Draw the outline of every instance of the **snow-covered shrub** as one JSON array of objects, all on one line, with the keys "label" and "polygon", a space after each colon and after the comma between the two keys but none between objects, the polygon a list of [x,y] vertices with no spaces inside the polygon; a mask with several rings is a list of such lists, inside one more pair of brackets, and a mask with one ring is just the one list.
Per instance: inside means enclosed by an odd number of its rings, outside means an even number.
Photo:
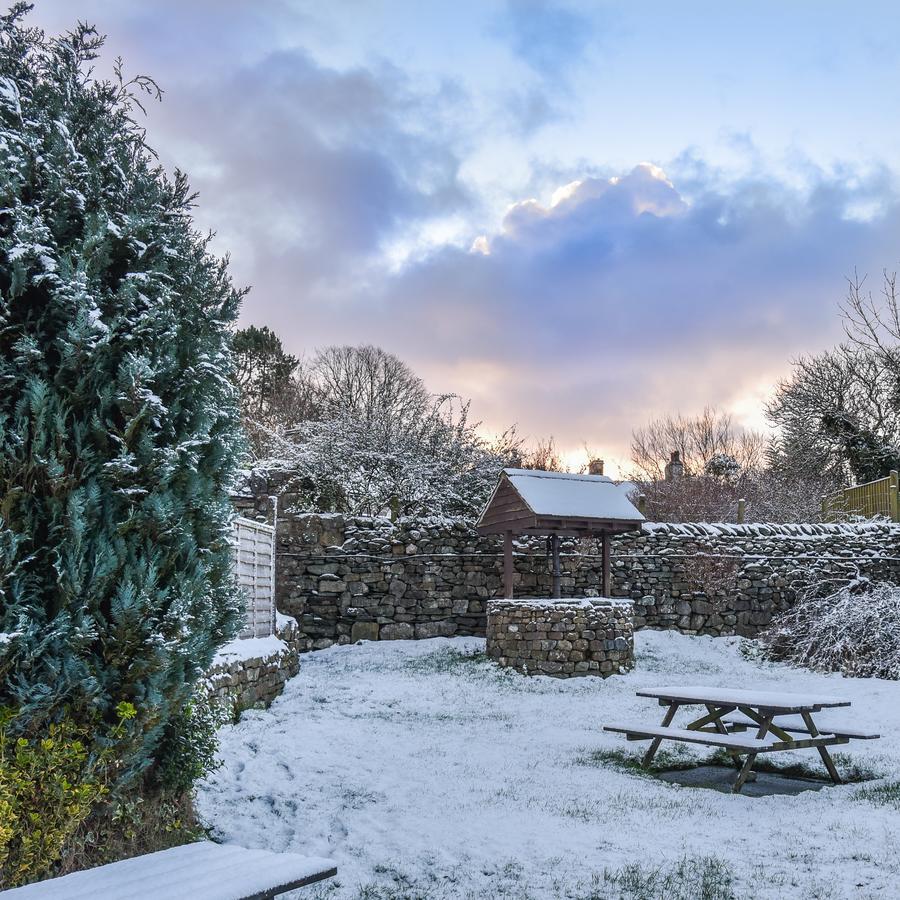
[{"label": "snow-covered shrub", "polygon": [[333,511],[357,515],[377,515],[392,511],[405,515],[477,515],[495,486],[499,471],[512,460],[515,443],[506,436],[493,445],[482,438],[469,418],[468,405],[454,396],[429,397],[415,415],[362,415],[353,410],[342,410],[322,419],[303,422],[284,436],[273,441],[273,455],[257,464],[264,470],[288,474],[284,490],[296,496],[301,509]]},{"label": "snow-covered shrub", "polygon": [[758,637],[765,657],[821,671],[836,671],[849,676],[900,679],[900,586],[888,583],[863,584],[845,586],[826,596],[805,596]]}]

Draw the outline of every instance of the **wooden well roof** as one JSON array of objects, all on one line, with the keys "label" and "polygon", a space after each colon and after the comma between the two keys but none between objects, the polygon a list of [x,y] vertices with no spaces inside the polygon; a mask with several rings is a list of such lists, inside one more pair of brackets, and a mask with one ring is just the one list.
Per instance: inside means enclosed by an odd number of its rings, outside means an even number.
[{"label": "wooden well roof", "polygon": [[639,529],[645,519],[627,498],[623,489],[609,478],[599,475],[583,475],[508,468],[502,471],[498,484],[476,524],[481,534],[512,532],[516,534],[540,534],[557,533],[574,535],[609,534]]}]

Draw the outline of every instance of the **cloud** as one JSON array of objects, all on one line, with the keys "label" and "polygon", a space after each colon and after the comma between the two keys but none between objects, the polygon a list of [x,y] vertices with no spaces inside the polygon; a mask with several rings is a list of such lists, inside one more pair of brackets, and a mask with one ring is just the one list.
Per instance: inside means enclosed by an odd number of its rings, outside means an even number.
[{"label": "cloud", "polygon": [[[836,307],[849,271],[876,272],[897,260],[900,213],[897,185],[886,169],[820,168],[799,157],[785,176],[771,175],[749,132],[731,135],[729,147],[751,174],[725,175],[697,153],[687,152],[661,168],[647,164],[600,176],[597,168],[610,148],[598,148],[583,165],[521,141],[510,155],[510,169],[530,159],[537,198],[521,197],[487,233],[473,224],[508,186],[478,176],[479,155],[505,152],[498,130],[528,135],[578,101],[569,83],[600,37],[595,23],[564,5],[527,0],[509,4],[497,30],[521,63],[499,113],[484,93],[469,97],[452,79],[422,78],[378,58],[356,57],[357,64],[325,63],[308,49],[315,21],[289,0],[260,4],[216,0],[105,3],[85,0],[79,14],[110,30],[109,54],[124,53],[130,71],[157,74],[167,92],[162,106],[152,108],[147,129],[165,164],[185,168],[199,192],[198,222],[218,231],[217,248],[231,252],[236,280],[252,285],[244,320],[275,327],[294,353],[337,342],[377,342],[408,360],[436,390],[457,390],[474,398],[473,411],[495,429],[517,420],[527,434],[554,435],[569,449],[586,441],[605,454],[625,455],[631,428],[665,409],[697,410],[712,402],[743,411],[758,406],[759,396],[795,354],[824,347],[841,336]],[[72,22],[69,4],[46,1],[33,14],[53,31]]]},{"label": "cloud", "polygon": [[[532,435],[552,432],[570,448],[586,441],[610,453],[625,455],[631,429],[662,409],[698,410],[710,402],[742,410],[798,353],[825,346],[840,336],[837,309],[845,275],[855,267],[876,271],[896,258],[900,211],[896,187],[886,171],[818,173],[801,189],[770,176],[722,182],[701,165],[691,169],[689,195],[659,168],[645,163],[615,179],[585,178],[560,186],[550,201],[524,200],[510,207],[497,233],[479,236],[470,249],[446,246],[382,282],[376,297],[356,298],[349,330],[359,338],[374,339],[407,357],[437,388],[457,388],[475,396],[475,409],[497,428],[516,419]],[[856,207],[878,201],[868,218],[851,214]]]},{"label": "cloud", "polygon": [[[110,30],[107,56],[125,53],[128,72],[145,71],[157,76],[166,93],[162,105],[151,105],[147,131],[165,166],[186,169],[198,196],[197,216],[201,225],[218,231],[218,249],[231,251],[236,278],[256,284],[261,273],[291,271],[290,284],[254,297],[257,308],[293,293],[289,306],[302,302],[313,287],[358,282],[387,244],[435,219],[455,215],[471,206],[473,199],[460,178],[454,119],[467,99],[449,80],[420,84],[383,59],[339,68],[320,63],[300,44],[312,26],[308,16],[287,0],[251,5],[234,0],[201,0],[187,4],[163,0],[152,10],[138,2],[122,2],[113,15],[100,0],[86,0],[83,16]],[[67,7],[50,3],[36,12],[37,21],[54,32],[71,24]]]},{"label": "cloud", "polygon": [[337,292],[358,285],[389,243],[426,222],[466,210],[472,199],[459,177],[459,160],[444,133],[444,122],[430,110],[456,102],[451,88],[440,97],[415,89],[402,73],[388,65],[339,71],[322,66],[297,49],[275,52],[213,84],[200,84],[171,97],[154,117],[166,139],[167,157],[185,161],[199,195],[201,220],[220,232],[219,247],[232,249],[237,277],[259,287],[251,302],[256,317],[264,309],[276,319],[292,317],[314,290]]},{"label": "cloud", "polygon": [[498,26],[499,33],[506,37],[513,52],[539,75],[554,79],[581,59],[594,35],[593,24],[589,18],[552,0],[510,0]]}]

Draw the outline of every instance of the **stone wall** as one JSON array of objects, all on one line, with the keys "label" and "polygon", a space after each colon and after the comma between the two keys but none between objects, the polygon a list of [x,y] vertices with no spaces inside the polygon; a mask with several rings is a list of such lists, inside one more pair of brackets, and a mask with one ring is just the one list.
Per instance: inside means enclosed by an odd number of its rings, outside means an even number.
[{"label": "stone wall", "polygon": [[245,709],[268,705],[282,693],[286,681],[300,670],[297,644],[298,626],[291,621],[284,624],[276,636],[265,638],[238,639],[228,644],[220,650],[206,676],[206,680],[215,696],[230,705],[236,717]]},{"label": "stone wall", "polygon": [[[499,538],[478,536],[470,520],[347,518],[338,515],[282,514],[277,525],[276,606],[300,622],[299,649],[314,649],[364,639],[420,638],[447,635],[485,635],[485,601],[501,594],[502,551]],[[635,627],[674,628],[687,633],[753,635],[795,599],[797,588],[824,579],[843,579],[856,573],[878,580],[900,581],[900,525],[867,523],[858,525],[647,525],[642,532],[618,536],[613,542],[611,595],[634,600]],[[601,590],[600,554],[595,542],[563,542],[563,596],[598,596]],[[532,539],[517,542],[515,591],[518,596],[550,596],[550,577],[545,541]]]},{"label": "stone wall", "polygon": [[502,667],[511,667],[525,674],[543,674],[557,677],[594,676],[604,677],[625,672],[634,667],[634,648],[631,604],[626,601],[584,598],[555,600],[539,599],[514,600],[494,599],[487,602],[486,653]]}]

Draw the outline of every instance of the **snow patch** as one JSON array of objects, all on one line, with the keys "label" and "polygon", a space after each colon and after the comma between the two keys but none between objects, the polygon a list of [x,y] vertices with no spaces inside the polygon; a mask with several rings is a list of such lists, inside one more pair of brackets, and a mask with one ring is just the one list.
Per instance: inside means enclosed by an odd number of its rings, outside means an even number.
[{"label": "snow patch", "polygon": [[[473,638],[375,642],[335,647],[305,656],[302,669],[268,711],[251,711],[220,732],[223,766],[199,787],[198,808],[218,836],[235,843],[336,858],[340,876],[329,889],[329,900],[400,894],[439,900],[464,897],[566,898],[619,895],[603,882],[603,871],[637,863],[645,872],[676,865],[685,857],[718,857],[734,872],[733,895],[761,900],[819,896],[833,897],[894,896],[900,876],[900,812],[892,802],[875,803],[864,792],[890,788],[900,764],[900,683],[816,673],[744,657],[741,640],[642,630],[635,635],[636,670],[609,679],[524,677],[483,660],[484,640]],[[852,701],[852,707],[832,712],[845,727],[878,728],[883,739],[846,744],[838,768],[856,764],[878,773],[879,781],[837,786],[793,796],[749,797],[676,786],[620,768],[610,754],[639,755],[645,747],[602,731],[602,724],[626,720],[658,724],[663,710],[635,692],[669,683],[835,695]],[[816,751],[797,751],[778,760],[818,766]],[[706,759],[706,749],[684,747],[676,751],[680,760]]]},{"label": "snow patch", "polygon": [[272,635],[267,637],[236,639],[226,644],[218,650],[212,662],[213,666],[247,659],[272,657],[289,651],[288,645],[278,637]]}]

